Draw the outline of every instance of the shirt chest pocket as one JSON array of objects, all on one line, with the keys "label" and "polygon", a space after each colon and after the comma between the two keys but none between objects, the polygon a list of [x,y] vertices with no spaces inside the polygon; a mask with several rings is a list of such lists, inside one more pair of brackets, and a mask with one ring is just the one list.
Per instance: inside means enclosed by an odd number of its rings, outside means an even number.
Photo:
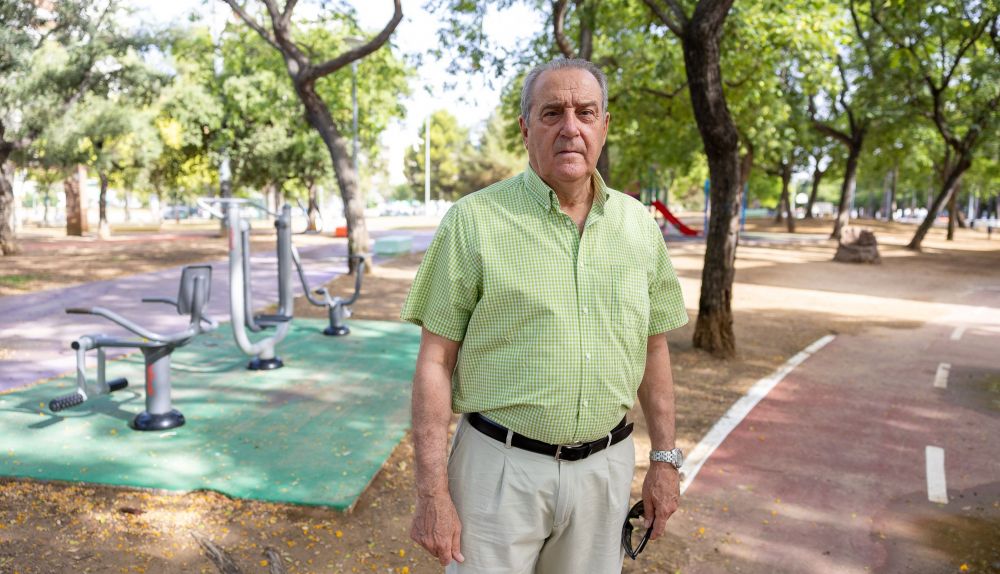
[{"label": "shirt chest pocket", "polygon": [[611,324],[606,326],[611,331],[629,337],[645,336],[648,325],[649,311],[648,278],[646,269],[641,266],[620,261],[602,261],[593,266],[593,276],[589,279],[599,306],[598,310]]}]

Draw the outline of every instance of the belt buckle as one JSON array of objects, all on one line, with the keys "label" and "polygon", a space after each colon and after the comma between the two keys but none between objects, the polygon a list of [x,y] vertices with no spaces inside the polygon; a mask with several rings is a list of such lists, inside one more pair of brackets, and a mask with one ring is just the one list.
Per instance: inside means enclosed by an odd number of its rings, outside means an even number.
[{"label": "belt buckle", "polygon": [[577,460],[581,460],[589,456],[591,453],[593,444],[589,443],[576,443],[578,444],[562,445],[557,445],[557,449],[555,455],[555,460],[560,461],[562,452],[564,447],[568,450],[578,451],[584,447],[586,447],[586,453]]}]

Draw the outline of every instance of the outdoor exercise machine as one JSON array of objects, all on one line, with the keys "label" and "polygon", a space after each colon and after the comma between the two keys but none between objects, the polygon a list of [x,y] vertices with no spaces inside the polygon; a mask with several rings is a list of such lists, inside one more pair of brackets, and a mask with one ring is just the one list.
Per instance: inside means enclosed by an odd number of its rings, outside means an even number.
[{"label": "outdoor exercise machine", "polygon": [[[324,329],[323,334],[329,336],[343,336],[350,333],[350,329],[345,324],[345,319],[351,316],[350,306],[359,298],[362,285],[362,277],[364,272],[365,258],[360,255],[350,256],[349,261],[354,263],[353,267],[356,273],[354,292],[350,298],[331,297],[325,288],[310,290],[298,252],[293,243],[292,250],[292,255],[304,293],[309,303],[315,306],[327,308],[330,325]],[[308,208],[298,200],[299,207],[308,218]],[[320,295],[324,299],[318,299],[312,296],[313,294]]]},{"label": "outdoor exercise machine", "polygon": [[[129,385],[126,377],[106,381],[105,348],[139,348],[142,352],[145,364],[146,409],[134,418],[131,424],[132,428],[143,431],[163,430],[182,426],[185,422],[184,416],[171,405],[170,357],[174,350],[186,345],[199,335],[216,329],[219,323],[203,314],[211,294],[211,267],[206,264],[183,267],[177,299],[159,298],[143,298],[143,303],[165,303],[174,306],[179,315],[188,315],[190,320],[185,330],[171,334],[160,334],[149,330],[103,307],[73,308],[65,310],[71,314],[88,314],[101,316],[127,329],[142,339],[137,340],[112,337],[101,334],[86,335],[73,342],[71,346],[76,352],[76,392],[51,400],[48,407],[54,412],[77,406],[94,397],[124,389]],[[97,349],[97,380],[91,383],[86,376],[86,352]]]},{"label": "outdoor exercise machine", "polygon": [[[365,264],[365,257],[356,254],[349,259],[354,262],[355,274],[355,282],[353,295],[347,299],[331,296],[326,288],[316,289],[311,293],[297,249],[292,245],[292,256],[306,297],[310,304],[320,307],[326,307],[328,312],[329,324],[323,331],[324,336],[342,336],[350,334],[350,329],[346,326],[345,321],[351,314],[350,306],[358,299],[361,290]],[[321,295],[323,299],[316,299],[312,294]]]},{"label": "outdoor exercise machine", "polygon": [[[291,236],[291,208],[286,204],[280,213],[273,213],[265,207],[241,198],[200,198],[197,203],[217,217],[227,220],[229,248],[229,275],[230,309],[234,340],[242,352],[253,357],[246,367],[251,370],[270,370],[281,368],[284,364],[281,358],[276,355],[276,347],[288,334],[293,314],[293,296],[291,278],[292,249]],[[250,223],[242,218],[241,210],[243,206],[254,207],[275,217],[279,304],[276,314],[254,314],[253,309],[250,264]],[[270,328],[275,330],[274,334],[256,341],[250,341],[247,330],[257,333]],[[219,211],[211,204],[226,205],[225,214]]]}]

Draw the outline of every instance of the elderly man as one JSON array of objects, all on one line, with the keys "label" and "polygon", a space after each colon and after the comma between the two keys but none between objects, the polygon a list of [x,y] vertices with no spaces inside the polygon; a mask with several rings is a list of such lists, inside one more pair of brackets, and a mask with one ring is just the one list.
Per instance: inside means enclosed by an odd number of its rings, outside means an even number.
[{"label": "elderly man", "polygon": [[[642,491],[647,524],[654,519],[652,538],[658,537],[678,504],[680,452],[675,449],[673,391],[665,332],[688,322],[680,290],[658,226],[639,202],[607,187],[595,169],[609,126],[606,77],[597,67],[583,60],[556,60],[532,69],[522,87],[520,127],[530,166],[521,174],[460,199],[444,218],[418,272],[401,316],[423,328],[413,387],[413,437],[416,455],[417,501],[411,536],[453,572],[554,573],[593,574],[622,570],[621,530],[627,511],[636,455],[625,415],[639,397],[652,441],[651,463]],[[447,435],[452,412],[463,414],[448,455]]]}]

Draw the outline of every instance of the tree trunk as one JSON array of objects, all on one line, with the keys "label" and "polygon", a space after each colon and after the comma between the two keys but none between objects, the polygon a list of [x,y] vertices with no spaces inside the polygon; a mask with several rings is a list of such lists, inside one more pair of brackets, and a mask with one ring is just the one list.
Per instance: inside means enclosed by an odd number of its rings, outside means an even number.
[{"label": "tree trunk", "polygon": [[13,188],[10,177],[13,171],[7,161],[9,154],[5,152],[0,157],[0,255],[13,255],[18,253],[19,249],[16,242],[16,236],[13,224],[14,212],[14,199]]},{"label": "tree trunk", "polygon": [[307,218],[308,220],[307,231],[315,232],[319,231],[318,222],[319,208],[317,194],[317,186],[313,183],[308,184],[308,197]]},{"label": "tree trunk", "polygon": [[952,203],[955,204],[955,223],[959,228],[963,229],[967,228],[966,216],[963,210],[957,203],[961,192],[962,181],[960,178],[956,183],[956,188],[953,194]]},{"label": "tree trunk", "polygon": [[796,230],[795,214],[790,195],[789,187],[792,174],[792,168],[791,164],[783,164],[781,173],[782,181],[782,192],[781,196],[782,202],[781,208],[787,213],[787,229],[789,233],[794,233]]},{"label": "tree trunk", "polygon": [[[313,83],[300,81],[293,76],[295,88],[306,110],[307,120],[319,133],[329,151],[344,205],[345,216],[348,230],[348,247],[349,255],[363,255],[367,258],[365,269],[369,271],[373,268],[370,254],[371,246],[364,213],[365,203],[358,190],[357,178],[346,142],[335,125],[326,104],[317,94]],[[350,265],[350,272],[354,272],[352,259]]]},{"label": "tree trunk", "polygon": [[890,223],[894,221],[894,213],[896,209],[897,197],[898,165],[894,165],[891,173],[887,219]]},{"label": "tree trunk", "polygon": [[610,170],[610,158],[609,151],[610,145],[607,144],[603,147],[597,163],[596,168],[607,186],[611,187]]},{"label": "tree trunk", "polygon": [[86,228],[86,211],[83,204],[83,192],[84,178],[82,178],[80,168],[76,168],[70,175],[63,180],[63,184],[66,201],[66,232],[68,236],[82,236]]},{"label": "tree trunk", "polygon": [[106,239],[110,237],[110,230],[107,218],[107,192],[109,181],[106,172],[100,170],[99,174],[100,184],[99,207],[99,215],[98,236],[102,239]]},{"label": "tree trunk", "polygon": [[971,165],[971,159],[963,154],[954,165],[946,174],[940,193],[935,197],[929,206],[927,216],[918,228],[907,248],[916,251],[920,251],[923,240],[933,224],[942,205],[949,200],[956,188],[958,182],[962,175]]},{"label": "tree trunk", "polygon": [[47,227],[50,223],[50,214],[51,192],[47,183],[43,197],[43,225]]},{"label": "tree trunk", "polygon": [[813,214],[814,204],[816,200],[821,180],[825,172],[818,169],[818,161],[817,165],[814,169],[812,181],[812,187],[805,211],[804,219],[813,219]]},{"label": "tree trunk", "polygon": [[698,315],[692,345],[722,358],[735,355],[735,340],[731,305],[735,255],[738,242],[740,189],[740,165],[738,132],[725,102],[721,73],[719,48],[723,24],[734,0],[726,0],[714,4],[703,1],[696,6],[692,19],[684,26],[682,40],[687,79],[694,113],[709,164],[711,213],[707,235]]},{"label": "tree trunk", "polygon": [[855,191],[856,183],[856,175],[859,157],[862,149],[860,138],[849,146],[849,154],[846,162],[844,179],[842,185],[841,195],[838,207],[838,213],[834,223],[834,227],[830,237],[834,239],[840,239],[843,228],[849,224],[850,218],[850,208]]},{"label": "tree trunk", "polygon": [[948,214],[947,233],[946,237],[947,241],[954,241],[954,236],[956,217],[956,209],[958,190],[957,188],[958,184],[956,181],[956,189],[950,195],[948,202]]},{"label": "tree trunk", "polygon": [[126,188],[124,192],[124,217],[126,222],[131,222],[131,213],[130,209],[131,195],[131,189]]}]

